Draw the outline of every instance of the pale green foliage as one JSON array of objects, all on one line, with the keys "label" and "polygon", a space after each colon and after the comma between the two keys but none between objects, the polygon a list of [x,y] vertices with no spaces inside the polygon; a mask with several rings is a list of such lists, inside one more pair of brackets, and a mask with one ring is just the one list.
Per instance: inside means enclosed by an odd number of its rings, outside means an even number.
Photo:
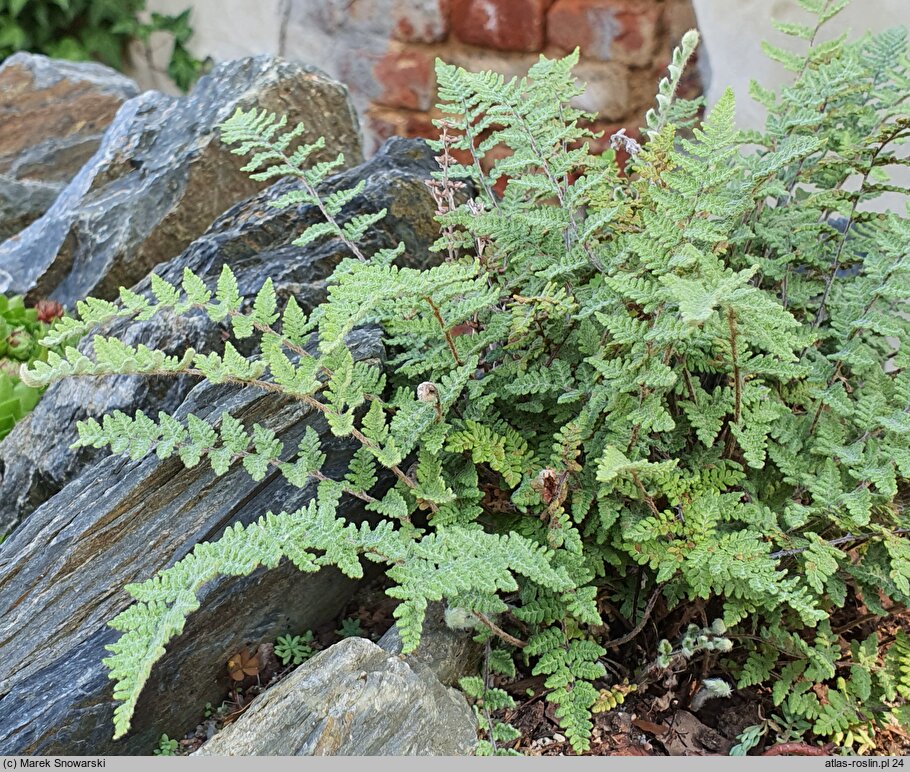
[{"label": "pale green foliage", "polygon": [[687,661],[699,654],[714,652],[724,653],[733,650],[733,642],[726,636],[726,626],[721,619],[716,619],[708,628],[701,628],[693,624],[689,624],[675,647],[668,639],[661,639],[657,646],[657,657],[651,666],[656,670],[665,670]]},{"label": "pale green foliage", "polygon": [[[521,655],[533,673],[544,676],[549,699],[574,749],[586,749],[605,672],[602,608],[612,607],[633,624],[654,610],[679,616],[691,600],[710,605],[720,620],[706,630],[688,629],[677,646],[662,641],[646,669],[727,653],[740,688],[772,680],[782,728],[836,738],[881,719],[864,706],[870,694],[890,710],[910,694],[907,642],[894,643],[888,665],[873,660],[874,641],[850,639],[848,662],[827,620],[835,609],[860,600],[875,615],[910,601],[910,522],[895,495],[910,473],[910,340],[907,212],[871,214],[864,204],[884,192],[906,193],[884,179],[910,129],[904,101],[910,85],[905,32],[889,31],[851,45],[836,39],[797,55],[768,49],[797,75],[779,94],[752,88],[769,113],[766,132],[737,131],[733,93],[726,93],[703,121],[673,95],[695,39],[687,35],[647,121],[647,138],[622,176],[609,155],[590,154],[571,69],[576,57],[539,61],[522,80],[438,64],[444,138],[437,145],[444,162],[433,189],[441,210],[440,265],[420,271],[394,264],[402,248],[365,255],[356,242],[380,215],[347,216],[351,191],[318,192],[333,163],[304,166],[318,144],[295,147],[300,132],[271,115],[238,112],[225,126],[224,140],[253,157],[247,167],[259,180],[292,174],[299,186],[274,204],[308,203],[325,217],[300,240],[339,238],[350,252],[329,281],[328,300],[307,317],[293,299],[280,309],[270,282],[253,298],[242,298],[228,268],[213,291],[188,271],[180,288],[155,278],[150,299],[124,290],[118,304],[88,300],[49,337],[57,343],[115,316],[145,319],[164,307],[179,313],[199,309],[260,345],[249,359],[228,343],[222,351],[173,357],[96,336],[91,355],[71,349],[23,374],[38,386],[68,375],[192,373],[212,381],[255,386],[300,400],[326,421],[332,433],[360,443],[343,481],[325,479],[319,436],[312,430],[291,450],[269,432],[222,414],[213,422],[117,415],[81,425],[79,444],[211,464],[218,474],[240,462],[257,479],[275,470],[296,485],[316,484],[319,493],[307,507],[229,530],[154,578],[127,588],[137,602],[111,623],[123,633],[108,659],[118,701],[116,733],[122,735],[152,666],[198,604],[198,589],[219,574],[242,575],[287,558],[306,572],[331,564],[360,577],[362,559],[386,563],[406,651],[417,645],[427,603],[436,600],[522,635]],[[388,368],[356,360],[345,342],[349,331],[368,322],[382,327],[389,353]],[[354,496],[383,517],[376,526],[346,524],[334,512],[342,495]],[[809,40],[834,9],[822,0],[800,0],[818,19],[782,31]],[[449,180],[470,179],[477,195],[459,205]],[[481,159],[500,145],[508,148],[484,174]],[[374,496],[380,476],[396,485]],[[451,150],[465,150],[466,165],[455,163]],[[484,700],[485,684],[465,687]]]},{"label": "pale green foliage", "polygon": [[[817,735],[830,738],[850,751],[863,742],[871,746],[870,735],[875,729],[875,717],[870,714],[870,706],[893,706],[910,697],[907,687],[910,670],[910,646],[902,631],[881,657],[880,637],[876,634],[850,642],[846,666],[839,664],[845,656],[827,620],[819,625],[813,643],[794,633],[768,627],[761,630],[763,641],[750,655],[740,675],[739,686],[766,681],[776,671],[771,694],[777,713],[773,718],[782,733],[781,740],[794,739],[810,730]],[[898,707],[893,713],[894,717],[906,724],[905,707]],[[814,685],[825,683],[821,690]]]},{"label": "pale green foliage", "polygon": [[[511,756],[520,755],[516,751],[504,746],[520,738],[521,733],[509,723],[494,718],[494,713],[515,708],[515,701],[504,689],[490,686],[487,678],[472,676],[460,679],[459,684],[464,694],[471,702],[481,737],[475,749],[475,754],[479,756]],[[485,672],[488,677],[489,671],[503,674],[514,674],[514,666],[511,661],[511,657],[498,656],[488,649],[485,662]],[[500,654],[506,654],[502,650],[498,650]]]},{"label": "pale green foliage", "polygon": [[730,749],[729,756],[745,756],[754,747],[759,743],[766,730],[767,729],[761,724],[749,726],[740,733],[737,738],[738,742]]}]

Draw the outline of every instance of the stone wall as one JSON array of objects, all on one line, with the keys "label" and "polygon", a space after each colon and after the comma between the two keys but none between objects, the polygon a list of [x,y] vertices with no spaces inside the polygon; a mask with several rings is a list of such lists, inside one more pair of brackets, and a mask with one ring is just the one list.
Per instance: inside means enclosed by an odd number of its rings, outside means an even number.
[{"label": "stone wall", "polygon": [[[675,42],[696,22],[690,0],[258,0],[193,0],[194,52],[218,60],[253,53],[274,53],[316,65],[346,84],[363,119],[367,152],[388,136],[434,136],[435,96],[434,60],[437,56],[470,69],[493,69],[509,75],[523,74],[542,52],[555,57],[579,47],[583,58],[576,72],[589,85],[581,107],[600,113],[607,135],[622,125],[632,131],[640,125],[645,110],[652,104],[655,85],[666,65]],[[173,12],[184,8],[190,0],[150,0],[150,9]],[[136,73],[145,85],[163,85],[157,75],[145,69]]]}]

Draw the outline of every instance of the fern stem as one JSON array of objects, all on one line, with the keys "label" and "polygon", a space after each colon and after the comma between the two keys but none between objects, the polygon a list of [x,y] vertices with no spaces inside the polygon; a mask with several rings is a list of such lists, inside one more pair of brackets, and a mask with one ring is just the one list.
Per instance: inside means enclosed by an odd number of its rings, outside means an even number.
[{"label": "fern stem", "polygon": [[[342,490],[346,493],[367,503],[377,503],[378,500],[364,491],[358,491],[343,484],[342,485]],[[322,482],[337,482],[328,477],[318,470],[310,473],[310,476]]]},{"label": "fern stem", "polygon": [[699,405],[697,394],[695,393],[690,373],[687,367],[683,366],[682,368],[684,380],[690,399],[696,407]]},{"label": "fern stem", "polygon": [[513,636],[503,630],[482,613],[474,610],[473,613],[479,621],[498,637],[511,645],[521,648],[527,647],[527,642]]},{"label": "fern stem", "polygon": [[[270,326],[257,321],[253,321],[253,327],[262,334],[270,334],[274,335],[280,340],[281,344],[294,353],[305,358],[313,358],[312,354],[283,335]],[[250,316],[237,311],[233,311],[230,316]],[[332,375],[323,365],[322,369],[327,375]]]},{"label": "fern stem", "polygon": [[[836,546],[841,544],[861,541],[865,541],[882,535],[877,533],[857,534],[849,534],[824,542],[830,546]],[[809,545],[805,547],[782,550],[769,554],[768,557],[775,560],[800,554],[809,549]],[[910,533],[910,528],[902,528],[887,532],[893,536],[905,535]]]},{"label": "fern stem", "polygon": [[641,481],[636,471],[632,471],[631,476],[634,482],[649,508],[654,516],[659,516],[660,513],[653,498],[648,494]]},{"label": "fern stem", "polygon": [[[566,205],[565,193],[555,176],[550,165],[541,150],[533,133],[522,115],[517,111],[513,105],[509,104],[508,106],[513,116],[517,118],[528,139],[532,151],[551,184],[561,208],[567,212],[569,217],[569,225],[563,233],[566,250],[568,253],[572,248],[572,236],[577,233],[578,227],[575,210]],[[600,262],[594,255],[587,243],[582,243],[582,247],[591,264],[602,273],[606,272]]]},{"label": "fern stem", "polygon": [[[899,136],[904,129],[897,127],[894,132],[879,143],[874,150],[855,195],[832,265],[831,269],[826,281],[822,297],[811,328],[814,332],[819,327],[837,272],[840,267],[840,261],[859,205],[862,200],[864,189],[873,170],[878,156],[893,140]],[[807,350],[808,346],[803,349],[800,355],[800,360]]]},{"label": "fern stem", "polygon": [[464,130],[478,179],[483,188],[487,198],[498,212],[500,209],[498,201],[490,186],[482,169],[475,147],[475,138],[471,126],[471,121],[468,117],[470,113],[465,99],[461,98],[462,114],[465,118],[464,125]]},{"label": "fern stem", "polygon": [[631,641],[643,630],[651,615],[662,590],[663,586],[662,584],[655,589],[650,598],[639,623],[627,634],[619,638],[610,640],[601,644],[606,649],[622,645]]},{"label": "fern stem", "polygon": [[452,337],[449,329],[447,328],[438,306],[435,304],[430,296],[424,296],[424,300],[429,304],[437,321],[441,328],[448,346],[457,366],[462,366],[463,364],[459,357]]},{"label": "fern stem", "polygon": [[356,242],[351,241],[333,216],[326,208],[320,195],[307,178],[305,171],[291,160],[285,152],[268,143],[264,143],[263,147],[281,159],[292,172],[293,176],[300,181],[327,222],[332,225],[337,235],[341,240],[361,262],[368,262],[367,258],[360,249]]},{"label": "fern stem", "polygon": [[[730,338],[731,354],[733,368],[734,390],[734,410],[733,423],[738,426],[741,420],[742,402],[742,378],[739,364],[736,317],[732,308],[728,308],[726,314]],[[724,455],[729,458],[732,454],[735,443],[735,438],[731,430],[727,438],[727,442]]]},{"label": "fern stem", "polygon": [[[450,179],[449,170],[454,159],[450,152],[449,145],[455,140],[448,132],[452,124],[444,120],[439,123],[442,152],[434,158],[441,170],[439,179],[427,180],[426,184],[437,205],[437,218],[455,211],[458,207],[455,198],[456,187],[464,187],[464,183],[456,183]],[[455,242],[455,229],[453,225],[449,224],[443,227],[442,231],[446,241],[449,262],[456,260],[457,256]]]},{"label": "fern stem", "polygon": [[[328,407],[314,398],[308,395],[289,393],[278,385],[259,379],[245,379],[227,376],[223,378],[222,382],[242,386],[251,386],[270,393],[279,394],[301,402],[324,415],[328,415],[332,412]],[[144,371],[141,375],[152,376],[172,376],[189,375],[206,379],[205,373],[195,368],[189,368],[178,372],[163,370],[156,370]],[[395,476],[409,488],[414,490],[417,484],[396,465],[389,468]],[[353,427],[350,434],[366,448],[375,450],[376,446],[361,432]],[[100,377],[119,373],[74,373],[70,377]],[[432,502],[426,502],[433,513],[439,510],[436,504]]]}]

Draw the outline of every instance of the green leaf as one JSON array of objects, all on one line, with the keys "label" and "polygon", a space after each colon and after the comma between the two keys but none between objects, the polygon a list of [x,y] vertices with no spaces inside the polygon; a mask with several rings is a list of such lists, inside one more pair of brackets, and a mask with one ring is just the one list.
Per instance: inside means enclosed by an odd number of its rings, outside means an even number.
[{"label": "green leaf", "polygon": [[604,483],[613,481],[626,469],[632,464],[625,455],[614,446],[607,446],[600,458],[597,469],[597,480]]},{"label": "green leaf", "polygon": [[270,327],[278,320],[276,297],[271,278],[267,278],[265,282],[255,298],[253,310],[253,317],[255,321],[264,326]]}]

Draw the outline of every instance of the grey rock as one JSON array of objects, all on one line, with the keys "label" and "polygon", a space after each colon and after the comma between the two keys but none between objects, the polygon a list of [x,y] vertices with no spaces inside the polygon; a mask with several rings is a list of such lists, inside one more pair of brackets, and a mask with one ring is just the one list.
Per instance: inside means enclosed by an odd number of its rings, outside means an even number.
[{"label": "grey rock", "polygon": [[57,60],[38,54],[19,52],[5,59],[0,68],[0,172],[18,179],[35,179],[66,183],[93,155],[105,131],[123,102],[139,94],[138,86],[130,79],[113,69],[98,63]]},{"label": "grey rock", "polygon": [[[44,213],[53,203],[63,186],[57,183],[34,180],[18,180],[0,173],[0,241],[10,238],[25,228]],[[0,269],[0,277],[4,276]]]},{"label": "grey rock", "polygon": [[103,133],[124,101],[137,95],[139,89],[134,82],[112,69],[97,63],[54,60],[41,55],[21,52],[8,57],[0,66],[0,241],[14,235],[43,214],[70,180],[97,150]]},{"label": "grey rock", "polygon": [[0,291],[55,299],[68,306],[89,295],[112,298],[120,286],[131,286],[157,265],[179,254],[229,207],[265,187],[240,170],[243,162],[219,142],[217,127],[238,108],[259,108],[286,115],[291,124],[306,123],[305,142],[326,135],[330,144],[315,160],[324,160],[342,152],[350,165],[361,159],[361,142],[357,120],[344,87],[310,67],[261,55],[220,64],[185,97],[177,98],[150,91],[124,102],[103,138],[100,147],[39,220],[0,246]]},{"label": "grey rock", "polygon": [[290,676],[255,699],[243,716],[204,745],[197,753],[210,756],[253,755],[340,756],[457,755],[470,755],[476,743],[476,724],[463,695],[442,685],[430,671],[412,668],[407,661],[362,638],[348,638],[322,652],[296,669]]},{"label": "grey rock", "polygon": [[[57,492],[100,454],[96,451],[68,449],[77,436],[74,422],[120,410],[132,412],[139,408],[154,415],[160,410],[174,412],[194,384],[190,380],[122,376],[102,379],[71,379],[50,387],[34,411],[17,425],[0,444],[0,535],[11,530],[33,510]],[[271,277],[280,296],[294,295],[307,311],[323,299],[325,279],[346,252],[336,240],[312,245],[303,250],[289,244],[305,227],[319,218],[312,206],[276,210],[267,203],[297,183],[287,179],[231,208],[180,256],[156,270],[167,280],[178,283],[186,265],[213,285],[224,263],[229,264],[237,276],[240,290],[250,301],[267,277]],[[327,180],[326,190],[351,186],[363,178],[367,183],[363,193],[348,205],[350,213],[388,209],[388,216],[371,231],[366,248],[389,247],[402,240],[407,246],[407,260],[413,265],[426,265],[432,258],[427,248],[438,235],[433,220],[434,205],[423,183],[435,166],[430,149],[420,141],[391,140],[369,162]],[[143,343],[177,354],[191,345],[200,350],[220,345],[223,330],[200,314],[177,318],[160,316],[138,324],[115,323],[103,332],[118,335],[133,345]],[[135,286],[136,292],[148,292],[148,279]]]},{"label": "grey rock", "polygon": [[[273,428],[291,452],[309,424],[325,437],[328,475],[343,475],[352,446],[329,436],[321,418],[302,405],[247,389],[130,377],[66,382],[52,388],[33,413],[4,440],[0,453],[5,468],[0,502],[30,490],[20,507],[38,507],[0,547],[0,754],[148,754],[162,732],[178,737],[197,722],[205,702],[218,703],[227,692],[225,663],[244,643],[269,641],[288,629],[315,628],[338,613],[354,588],[332,571],[306,576],[287,564],[240,579],[221,579],[205,587],[201,608],[155,668],[137,708],[133,731],[121,741],[112,742],[113,689],[101,660],[116,635],[105,623],[130,603],[122,585],[143,580],[187,554],[200,541],[215,539],[229,523],[251,521],[267,511],[294,510],[309,500],[312,490],[294,488],[273,474],[257,484],[236,466],[219,479],[203,465],[187,470],[175,458],[161,463],[155,456],[138,462],[69,452],[73,419],[114,409],[189,412],[212,419],[226,409],[246,423],[257,422]],[[211,282],[226,262],[236,272],[241,290],[250,300],[266,277],[273,276],[279,295],[296,294],[304,306],[312,306],[324,293],[324,280],[346,251],[333,240],[300,249],[286,245],[316,215],[309,206],[277,210],[266,203],[294,182],[284,181],[226,212],[202,238],[159,272],[176,282],[186,265]],[[390,216],[370,234],[369,247],[389,246],[403,239],[412,265],[426,264],[435,231],[432,221],[433,204],[422,182],[431,167],[430,153],[422,142],[392,141],[374,159],[327,182],[328,189],[366,179],[365,191],[349,205],[349,214],[387,206]],[[218,345],[222,330],[200,315],[177,320],[165,317],[130,326],[119,321],[106,331],[177,351],[190,344]],[[377,334],[361,331],[353,341],[361,358],[383,357]],[[22,454],[36,451],[54,459],[30,473],[31,458]],[[356,521],[363,511],[346,500],[344,514]],[[51,489],[67,484],[56,496]]]},{"label": "grey rock", "polygon": [[[268,511],[292,511],[306,504],[315,490],[294,488],[275,472],[256,483],[236,463],[226,475],[217,478],[206,463],[187,470],[177,458],[162,462],[155,455],[136,463],[119,457],[102,459],[34,513],[0,548],[0,725],[0,755],[144,754],[150,751],[161,732],[178,736],[197,720],[205,702],[219,703],[227,694],[225,661],[248,641],[265,642],[286,630],[314,627],[337,614],[353,591],[352,583],[328,572],[313,576],[299,573],[290,565],[239,580],[223,578],[206,585],[201,608],[153,671],[136,713],[133,733],[119,742],[112,742],[113,691],[102,662],[104,645],[115,638],[104,624],[131,603],[122,586],[148,578],[186,555],[197,542],[215,540],[230,523],[249,523]],[[344,476],[353,447],[331,436],[321,417],[302,404],[254,390],[201,383],[190,394],[176,414],[179,418],[190,412],[210,420],[226,410],[248,425],[256,421],[274,430],[291,454],[310,425],[323,437],[327,475]],[[353,346],[359,359],[383,357],[376,334],[360,333]],[[346,498],[341,514],[355,521],[365,516],[359,506]]]},{"label": "grey rock", "polygon": [[[455,687],[461,677],[476,674],[482,654],[482,647],[474,641],[472,633],[462,630],[453,630],[445,623],[443,603],[433,603],[427,609],[419,645],[414,651],[403,657],[413,669],[431,672],[442,684]],[[393,654],[401,654],[403,646],[397,626],[393,626],[379,639],[378,646]]]}]

